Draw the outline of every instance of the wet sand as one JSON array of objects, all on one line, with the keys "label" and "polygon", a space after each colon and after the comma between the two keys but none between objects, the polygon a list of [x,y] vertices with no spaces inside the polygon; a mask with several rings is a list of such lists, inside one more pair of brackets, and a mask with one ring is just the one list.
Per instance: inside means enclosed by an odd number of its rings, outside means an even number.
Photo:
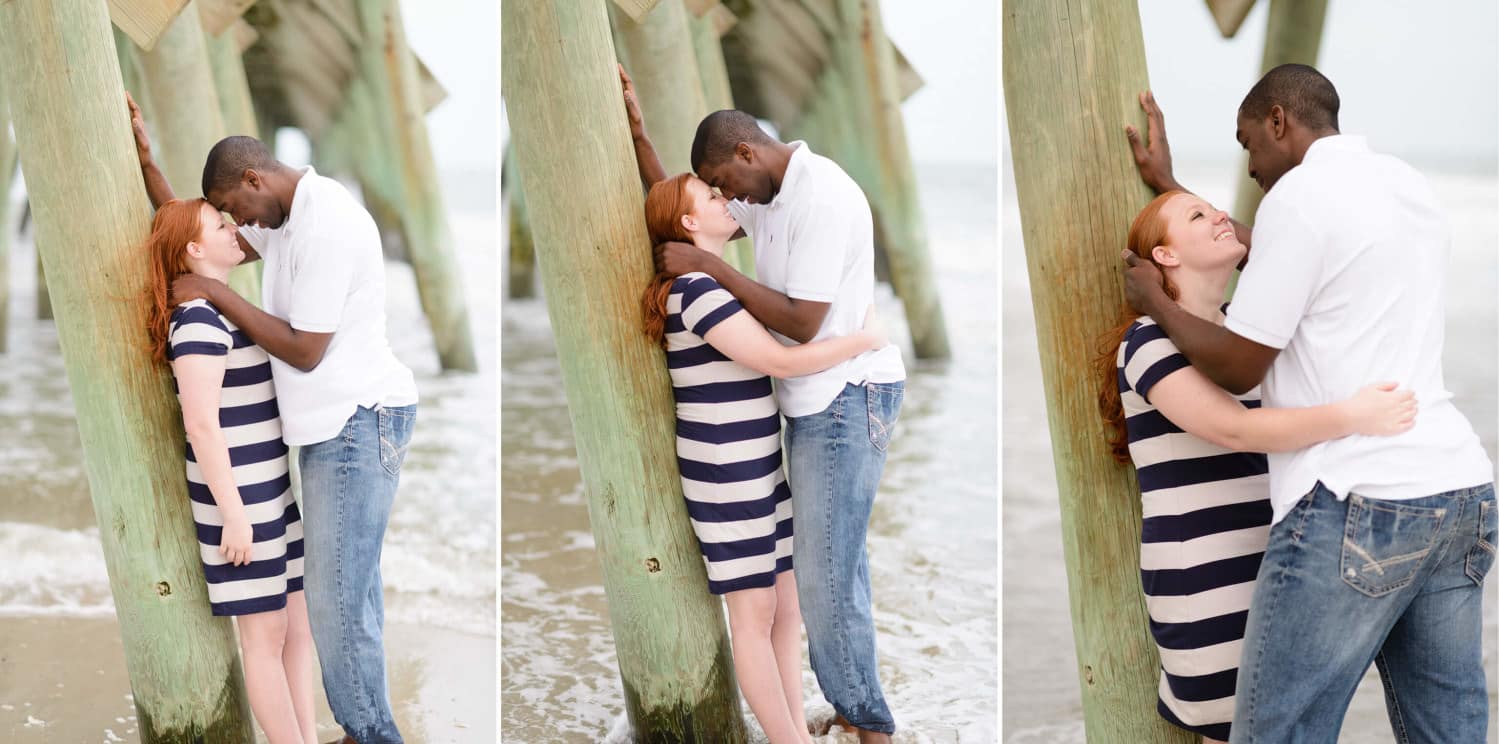
[{"label": "wet sand", "polygon": [[[118,627],[114,618],[84,619],[65,617],[0,618],[0,667],[25,672],[0,675],[0,740],[20,744],[51,742],[131,742],[140,740]],[[494,638],[423,626],[394,625],[387,628],[387,658],[391,697],[398,726],[411,744],[476,744],[495,741]],[[319,740],[330,741],[342,735],[320,691],[318,723]],[[466,659],[473,663],[437,663],[437,659]]]}]

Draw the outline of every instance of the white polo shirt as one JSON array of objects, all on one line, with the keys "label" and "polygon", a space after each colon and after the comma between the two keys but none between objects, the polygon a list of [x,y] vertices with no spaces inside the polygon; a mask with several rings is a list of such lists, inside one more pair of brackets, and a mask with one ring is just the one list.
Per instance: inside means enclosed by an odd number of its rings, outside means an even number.
[{"label": "white polo shirt", "polygon": [[[729,210],[753,241],[758,282],[793,298],[832,304],[813,340],[852,334],[863,327],[865,314],[874,297],[874,264],[872,217],[867,200],[857,184],[832,160],[812,153],[803,141],[789,143],[795,148],[776,197],[768,204],[748,204],[737,200],[729,202]],[[792,418],[823,412],[849,383],[888,383],[906,379],[900,349],[893,344],[865,353],[818,373],[776,381],[775,389],[781,413]],[[796,341],[771,331],[786,346]]]},{"label": "white polo shirt", "polygon": [[272,370],[286,444],[308,445],[335,437],[358,407],[415,405],[417,393],[412,372],[395,357],[386,338],[384,259],[379,233],[371,216],[337,180],[321,176],[308,166],[296,188],[291,209],[281,227],[273,230],[244,226],[239,231],[263,259],[263,296],[265,310],[300,331],[334,334],[318,367],[305,373],[272,356]]},{"label": "white polo shirt", "polygon": [[1262,384],[1264,405],[1278,407],[1316,406],[1350,398],[1365,384],[1392,380],[1415,392],[1420,407],[1414,429],[1393,437],[1352,436],[1269,457],[1274,520],[1279,520],[1320,480],[1341,499],[1351,492],[1374,499],[1404,500],[1492,482],[1494,470],[1469,422],[1453,404],[1442,375],[1446,265],[1450,243],[1449,224],[1426,178],[1398,158],[1371,152],[1362,137],[1339,135],[1314,141],[1301,164],[1285,174],[1262,200],[1253,226],[1253,248],[1227,313],[1226,328],[1243,337],[1281,350]]}]

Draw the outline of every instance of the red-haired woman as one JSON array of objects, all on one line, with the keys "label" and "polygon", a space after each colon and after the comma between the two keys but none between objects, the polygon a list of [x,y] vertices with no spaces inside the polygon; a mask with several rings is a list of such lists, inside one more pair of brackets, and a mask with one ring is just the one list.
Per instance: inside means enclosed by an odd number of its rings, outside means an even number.
[{"label": "red-haired woman", "polygon": [[[689,514],[707,565],[710,592],[724,596],[728,608],[736,676],[749,706],[772,744],[811,743],[804,716],[801,680],[801,618],[792,564],[792,499],[782,471],[780,416],[769,379],[793,377],[820,371],[888,343],[881,331],[869,322],[861,332],[800,345],[782,345],[708,274],[692,273],[677,277],[657,275],[643,297],[646,334],[665,348],[676,401],[678,462]],[[722,196],[688,173],[654,183],[645,202],[646,222],[653,242],[682,241],[721,257],[725,244],[739,229]]]},{"label": "red-haired woman", "polygon": [[[1299,449],[1321,441],[1353,435],[1394,435],[1412,427],[1416,410],[1415,396],[1391,383],[1370,384],[1345,402],[1308,408],[1261,408],[1258,388],[1236,398],[1195,370],[1150,317],[1136,317],[1126,309],[1127,319],[1108,335],[1095,366],[1101,381],[1100,407],[1111,432],[1112,453],[1119,461],[1133,461],[1142,495],[1141,578],[1162,669],[1157,710],[1167,721],[1203,736],[1205,742],[1227,741],[1234,709],[1235,681],[1249,604],[1272,522],[1266,453]],[[1137,215],[1127,237],[1128,249],[1161,267],[1165,291],[1187,311],[1221,325],[1224,319],[1222,299],[1234,269],[1247,254],[1226,214],[1189,192],[1169,191],[1155,198]]]},{"label": "red-haired woman", "polygon": [[302,587],[302,524],[290,491],[287,457],[267,354],[205,300],[168,307],[169,286],[175,277],[191,272],[223,281],[243,257],[234,227],[204,199],[168,201],[156,213],[148,243],[150,270],[148,329],[154,360],[172,367],[187,437],[186,474],[212,614],[236,617],[247,691],[254,716],[272,744],[312,744],[316,743],[312,641]]}]

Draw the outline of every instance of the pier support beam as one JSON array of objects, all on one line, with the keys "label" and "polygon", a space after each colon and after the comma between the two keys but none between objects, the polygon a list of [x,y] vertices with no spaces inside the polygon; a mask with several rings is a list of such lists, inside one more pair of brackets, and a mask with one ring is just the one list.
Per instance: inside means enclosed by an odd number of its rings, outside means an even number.
[{"label": "pier support beam", "polygon": [[[715,2],[707,4],[706,12],[701,16],[689,11],[687,17],[705,103],[705,115],[714,111],[734,108],[730,83],[720,41],[721,32],[714,15],[729,12]],[[751,278],[755,277],[754,255],[752,241],[746,237],[725,244],[724,259],[742,273]]]},{"label": "pier support beam", "polygon": [[11,283],[9,271],[12,239],[15,228],[10,201],[10,190],[15,178],[18,162],[16,145],[9,131],[10,125],[9,105],[4,84],[0,80],[0,354],[8,350],[8,338],[9,306]]},{"label": "pier support beam", "polygon": [[[137,51],[153,118],[147,122],[155,131],[153,146],[163,171],[176,196],[180,198],[200,198],[203,166],[211,148],[227,134],[196,0],[190,1],[161,35],[150,52]],[[260,302],[260,264],[256,262],[235,268],[230,275],[228,284],[238,294],[256,304]]]},{"label": "pier support beam", "polygon": [[503,165],[503,190],[507,205],[507,253],[507,296],[511,299],[528,299],[536,296],[535,251],[525,200],[525,194],[519,178],[513,140],[507,144]]},{"label": "pier support beam", "polygon": [[1122,131],[1126,122],[1144,126],[1136,94],[1148,88],[1143,39],[1135,0],[1075,0],[1064,5],[1041,0],[1014,0],[1004,6],[1002,28],[1003,82],[1016,185],[1057,478],[1071,614],[1087,738],[1095,744],[1190,743],[1198,739],[1166,723],[1156,712],[1159,666],[1143,602],[1139,574],[1140,497],[1133,472],[1110,458],[1104,425],[1097,408],[1098,383],[1091,371],[1096,339],[1121,320],[1122,286],[1119,252],[1133,218],[1152,196],[1139,178]]},{"label": "pier support beam", "polygon": [[149,231],[150,211],[121,94],[122,81],[104,0],[12,0],[0,4],[0,75],[11,100],[15,134],[34,211],[38,251],[51,279],[58,333],[76,413],[84,462],[114,599],[142,742],[255,742],[230,620],[211,616],[182,468],[183,432],[167,371],[150,360],[142,320],[148,269],[140,249]]},{"label": "pier support beam", "polygon": [[828,40],[831,57],[800,120],[788,127],[789,137],[805,138],[816,151],[837,161],[863,189],[873,211],[876,240],[888,258],[891,283],[904,308],[916,356],[920,359],[945,359],[951,356],[938,290],[929,255],[915,177],[900,108],[901,98],[894,51],[885,34],[878,0],[839,0],[836,4],[837,25]]},{"label": "pier support beam", "polygon": [[[502,4],[502,43],[507,52],[503,87],[566,392],[589,514],[600,560],[628,715],[636,742],[717,742],[741,744],[746,740],[720,602],[707,592],[704,566],[686,512],[675,462],[672,400],[663,352],[641,333],[640,297],[653,272],[632,145],[623,109],[604,0],[512,0]],[[580,218],[578,204],[587,204],[587,218]]]}]

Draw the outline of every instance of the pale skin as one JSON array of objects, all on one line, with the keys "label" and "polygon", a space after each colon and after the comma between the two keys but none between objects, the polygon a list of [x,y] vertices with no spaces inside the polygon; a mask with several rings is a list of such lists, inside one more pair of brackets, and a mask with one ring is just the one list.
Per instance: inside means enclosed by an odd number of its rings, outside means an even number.
[{"label": "pale skin", "polygon": [[[1229,449],[1253,452],[1280,452],[1301,449],[1323,441],[1352,435],[1389,436],[1412,428],[1418,408],[1414,394],[1391,381],[1369,385],[1347,400],[1327,405],[1299,408],[1248,408],[1190,365],[1165,376],[1150,389],[1150,401],[1161,413],[1186,432]],[[1179,290],[1178,308],[1208,323],[1221,324],[1224,318],[1219,304],[1233,268],[1245,251],[1227,214],[1190,193],[1173,196],[1159,212],[1168,225],[1166,243],[1153,249],[1151,258]]]},{"label": "pale skin", "polygon": [[[253,714],[271,744],[316,744],[315,690],[312,672],[313,644],[303,593],[288,593],[286,608],[237,617],[247,693]],[[231,565],[246,565],[255,559],[251,524],[233,476],[228,447],[218,420],[227,357],[191,353],[172,361],[186,433],[204,479],[224,521],[219,554]],[[199,237],[185,247],[192,273],[222,282],[243,257],[235,227],[210,205],[201,207]]]},{"label": "pale skin", "polygon": [[[813,741],[807,727],[803,708],[801,676],[801,618],[794,574],[790,571],[778,573],[773,587],[744,589],[726,594],[736,675],[742,693],[772,744],[809,744]],[[859,354],[885,346],[889,342],[873,317],[872,306],[864,329],[856,333],[793,346],[782,345],[750,314],[742,309],[715,325],[704,337],[707,342],[730,359],[765,374],[782,378],[820,371]],[[694,249],[720,257],[727,241],[738,232],[738,225],[726,209],[725,198],[694,177],[685,186],[692,197],[692,210],[680,216],[681,224],[692,238]]]}]

